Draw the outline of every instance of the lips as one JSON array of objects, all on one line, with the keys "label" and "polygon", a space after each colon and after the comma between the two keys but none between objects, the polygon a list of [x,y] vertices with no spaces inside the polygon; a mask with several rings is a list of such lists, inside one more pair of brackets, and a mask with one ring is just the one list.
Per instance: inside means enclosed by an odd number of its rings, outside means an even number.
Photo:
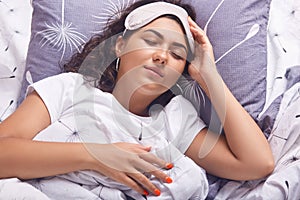
[{"label": "lips", "polygon": [[159,67],[155,66],[144,66],[145,69],[150,70],[155,73],[159,75],[160,77],[164,77],[164,73],[163,72]]}]

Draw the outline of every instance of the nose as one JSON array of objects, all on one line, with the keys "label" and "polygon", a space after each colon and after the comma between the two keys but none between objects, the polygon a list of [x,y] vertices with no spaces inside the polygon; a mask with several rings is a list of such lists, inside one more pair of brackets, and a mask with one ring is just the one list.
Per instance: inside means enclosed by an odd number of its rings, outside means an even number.
[{"label": "nose", "polygon": [[153,54],[153,61],[156,63],[163,64],[164,66],[167,62],[168,56],[168,50],[161,48],[160,49],[156,49],[156,50]]}]

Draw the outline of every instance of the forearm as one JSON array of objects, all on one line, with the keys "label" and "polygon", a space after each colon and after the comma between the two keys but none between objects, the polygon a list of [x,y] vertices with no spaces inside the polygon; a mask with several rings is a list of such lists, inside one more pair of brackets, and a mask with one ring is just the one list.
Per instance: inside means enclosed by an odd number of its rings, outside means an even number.
[{"label": "forearm", "polygon": [[251,160],[251,156],[257,159],[262,159],[257,161],[266,161],[272,157],[271,150],[267,141],[263,133],[259,127],[249,114],[232,95],[226,87],[227,92],[226,93],[227,98],[226,103],[226,111],[225,120],[223,124],[225,134],[229,145],[231,149],[234,153],[236,157],[240,159]]},{"label": "forearm", "polygon": [[0,178],[17,177],[23,179],[37,178],[61,174],[91,168],[90,166],[93,159],[86,150],[83,144],[75,143],[63,143],[43,142],[39,142],[25,139],[7,138],[1,138],[0,141]]},{"label": "forearm", "polygon": [[247,112],[240,104],[235,98],[229,90],[218,73],[213,75],[206,75],[206,81],[207,85],[209,85],[208,89],[207,94],[209,94],[210,99],[222,123],[226,137],[226,140],[230,149],[232,153],[240,163],[249,166],[249,168],[254,165],[260,165],[256,163],[268,163],[271,167],[273,163],[272,154],[269,145],[265,137],[260,129],[256,123]]}]

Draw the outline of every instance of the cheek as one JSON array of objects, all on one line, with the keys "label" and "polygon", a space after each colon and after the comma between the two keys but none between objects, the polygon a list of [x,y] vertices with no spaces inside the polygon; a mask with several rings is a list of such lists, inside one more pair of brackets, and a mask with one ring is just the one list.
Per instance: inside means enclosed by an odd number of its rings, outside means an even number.
[{"label": "cheek", "polygon": [[182,74],[184,70],[185,65],[185,61],[183,64],[177,64],[172,66],[174,67],[169,67],[167,68],[168,78],[168,82],[172,85],[176,83],[178,79]]},{"label": "cheek", "polygon": [[130,38],[127,42],[123,51],[123,55],[129,55],[138,56],[143,54],[143,51],[146,51],[148,46],[145,44],[144,43],[141,39],[137,39],[133,37],[134,38]]},{"label": "cheek", "polygon": [[134,69],[139,69],[136,67],[139,67],[144,64],[146,55],[145,52],[136,50],[138,51],[133,51],[129,53],[124,54],[121,56],[120,65],[118,73],[118,77],[117,80],[118,80],[123,76],[126,74],[129,76],[136,76],[135,73],[139,72]]},{"label": "cheek", "polygon": [[135,50],[137,51],[132,51],[127,53],[121,57],[122,67],[125,68],[127,69],[125,70],[129,70],[136,67],[141,65],[143,60],[144,60],[145,54],[142,53],[142,51]]},{"label": "cheek", "polygon": [[182,74],[185,68],[185,63],[187,62],[183,61],[176,61],[178,60],[171,62],[169,64],[170,67],[168,67],[168,71],[170,71],[170,73],[175,74],[177,74],[179,76]]}]

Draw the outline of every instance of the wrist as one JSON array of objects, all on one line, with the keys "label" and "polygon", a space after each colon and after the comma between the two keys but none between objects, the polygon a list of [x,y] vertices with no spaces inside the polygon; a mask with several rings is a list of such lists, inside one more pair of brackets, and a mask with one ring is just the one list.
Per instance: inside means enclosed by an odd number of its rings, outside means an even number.
[{"label": "wrist", "polygon": [[220,75],[216,70],[202,70],[200,74],[196,77],[194,78],[201,87],[208,97],[212,92],[213,94],[216,89],[218,90],[218,88],[223,87],[223,80]]},{"label": "wrist", "polygon": [[92,144],[82,143],[81,146],[82,150],[80,154],[78,155],[81,155],[79,160],[79,164],[82,169],[85,170],[96,170],[99,163],[99,162],[94,155],[95,153],[93,149],[95,149],[95,146],[98,144]]}]

